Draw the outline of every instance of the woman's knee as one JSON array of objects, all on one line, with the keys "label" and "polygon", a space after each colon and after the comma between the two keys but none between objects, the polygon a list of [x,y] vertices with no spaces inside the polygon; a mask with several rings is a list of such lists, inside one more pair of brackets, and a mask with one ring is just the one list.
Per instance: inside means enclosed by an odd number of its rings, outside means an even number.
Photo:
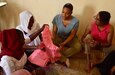
[{"label": "woman's knee", "polygon": [[78,51],[80,51],[82,49],[82,45],[78,42],[79,43],[76,43],[73,47]]}]

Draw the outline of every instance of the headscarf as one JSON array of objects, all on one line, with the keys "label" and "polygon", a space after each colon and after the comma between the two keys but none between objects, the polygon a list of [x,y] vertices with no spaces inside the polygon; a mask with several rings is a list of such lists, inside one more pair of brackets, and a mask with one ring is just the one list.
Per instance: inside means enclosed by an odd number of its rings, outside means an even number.
[{"label": "headscarf", "polygon": [[0,58],[5,55],[11,56],[19,60],[23,55],[24,53],[23,44],[24,46],[24,40],[22,32],[16,29],[8,29],[6,30],[2,30],[4,31],[0,32],[0,42],[2,43],[2,47],[1,50],[2,50],[0,54]]},{"label": "headscarf", "polygon": [[[40,29],[39,25],[35,20],[34,18],[34,23],[32,27],[31,26],[31,30],[28,29],[29,22],[31,17],[33,16],[34,17],[32,13],[26,10],[22,12],[21,12],[19,16],[20,16],[20,26],[19,24],[16,28],[22,31],[23,33],[24,34],[24,38],[28,38],[28,36],[29,36],[33,33],[37,31],[39,29]],[[38,46],[40,43],[40,39],[38,35],[32,42],[29,38],[29,43],[26,44],[33,46]],[[24,33],[25,31],[27,34]],[[27,40],[28,39],[24,40],[27,41]],[[31,41],[31,42],[30,43],[30,41]]]},{"label": "headscarf", "polygon": [[39,25],[35,20],[34,18],[34,23],[30,31],[28,28],[29,22],[31,17],[33,16],[34,17],[32,13],[26,10],[27,11],[24,11],[19,14],[20,18],[20,24],[21,25],[17,26],[27,33],[30,34],[34,33],[34,32],[40,28]]}]

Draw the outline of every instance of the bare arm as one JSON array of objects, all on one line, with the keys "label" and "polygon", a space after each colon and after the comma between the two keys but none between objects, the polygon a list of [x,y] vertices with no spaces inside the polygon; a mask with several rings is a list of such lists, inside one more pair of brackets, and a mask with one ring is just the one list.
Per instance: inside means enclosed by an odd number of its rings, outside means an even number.
[{"label": "bare arm", "polygon": [[55,25],[53,25],[52,37],[52,39],[55,39],[55,37],[57,33],[57,26]]},{"label": "bare arm", "polygon": [[110,32],[108,34],[107,38],[107,42],[105,43],[101,43],[101,46],[106,47],[111,46],[114,33],[114,29],[112,25],[110,27]]},{"label": "bare arm", "polygon": [[43,30],[45,26],[44,24],[42,27],[42,28],[39,29],[34,33],[29,36],[31,41],[33,41]]},{"label": "bare arm", "polygon": [[89,25],[86,27],[86,28],[84,33],[82,37],[81,36],[81,41],[84,42],[84,39],[87,35],[88,34],[91,32],[91,27],[93,26]]},{"label": "bare arm", "polygon": [[[45,24],[41,27],[43,28],[41,28],[34,33],[29,36],[31,41],[33,41],[43,30],[46,24]],[[34,50],[38,47],[36,46],[30,46],[26,44],[22,47],[25,48],[27,50]],[[28,43],[27,41],[26,43]]]},{"label": "bare arm", "polygon": [[25,45],[22,47],[26,50],[34,50],[38,48],[37,46],[33,46]]},{"label": "bare arm", "polygon": [[65,41],[60,44],[60,46],[64,46],[65,45],[69,42],[75,37],[77,30],[73,29],[68,37]]}]

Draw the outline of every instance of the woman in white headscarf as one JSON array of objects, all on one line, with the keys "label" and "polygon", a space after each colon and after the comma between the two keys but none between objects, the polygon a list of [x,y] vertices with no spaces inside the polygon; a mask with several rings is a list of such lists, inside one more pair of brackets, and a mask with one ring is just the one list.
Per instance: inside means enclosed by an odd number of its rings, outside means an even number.
[{"label": "woman in white headscarf", "polygon": [[40,40],[39,35],[42,31],[44,29],[44,25],[43,24],[42,28],[40,28],[38,23],[36,22],[32,13],[28,11],[24,11],[19,14],[20,18],[20,26],[19,24],[16,28],[22,31],[25,39],[25,44],[27,45],[23,46],[27,49],[27,52],[30,53],[26,55],[31,55],[29,54],[33,51],[31,50],[35,50],[40,43]]}]

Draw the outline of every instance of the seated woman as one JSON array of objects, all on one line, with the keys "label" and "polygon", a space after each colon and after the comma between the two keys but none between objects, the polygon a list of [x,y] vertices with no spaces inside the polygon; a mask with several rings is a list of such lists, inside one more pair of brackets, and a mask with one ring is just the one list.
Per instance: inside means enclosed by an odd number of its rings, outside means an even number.
[{"label": "seated woman", "polygon": [[115,75],[115,56],[114,58],[115,54],[115,50],[114,50],[109,54],[108,55],[104,60],[102,63],[94,65],[98,68],[99,68],[99,70],[101,74],[102,75]]},{"label": "seated woman", "polygon": [[[111,46],[114,33],[114,29],[112,25],[111,26],[109,22],[111,17],[111,16],[109,12],[107,11],[101,11],[94,17],[95,19],[95,21],[90,25],[86,28],[85,32],[82,37],[81,39],[83,43],[87,44],[90,48],[98,50],[103,50],[103,48]],[[100,62],[92,62],[92,65],[98,63]]]},{"label": "seated woman", "polygon": [[0,31],[0,42],[2,46],[1,48],[0,59],[0,65],[3,69],[5,71],[5,75],[12,75],[10,74],[19,69],[22,69],[26,63],[27,59],[27,57],[25,53],[24,54],[24,50],[23,46],[25,42],[24,41],[23,33],[20,31],[16,29],[10,29],[6,30]]},{"label": "seated woman", "polygon": [[[23,32],[23,34],[25,41],[24,48],[27,55],[27,56],[31,56],[30,55],[33,51],[33,50],[37,49],[41,41],[40,37],[39,36],[40,34],[43,30],[46,24],[43,25],[42,28],[40,28],[38,23],[36,22],[34,17],[32,13],[28,11],[24,11],[20,13],[20,25],[19,25],[15,28],[18,29]],[[28,70],[30,72],[32,72],[38,68],[41,68],[33,64],[28,61],[27,62],[24,68]],[[40,75],[42,75],[41,73]]]},{"label": "seated woman", "polygon": [[25,39],[25,43],[26,43],[24,47],[25,49],[26,47],[26,52],[28,57],[33,51],[34,50],[37,48],[40,43],[39,33],[40,34],[41,33],[45,26],[43,24],[42,28],[40,28],[37,22],[36,22],[32,13],[28,11],[24,11],[20,13],[20,26],[19,24],[16,28],[22,31]]},{"label": "seated woman", "polygon": [[109,12],[105,11],[101,11],[94,17],[96,21],[94,22],[86,28],[85,32],[82,38],[83,43],[84,42],[87,40],[84,40],[87,35],[90,34],[92,34],[90,35],[94,38],[93,39],[90,43],[91,45],[89,46],[94,47],[99,47],[97,46],[102,47],[106,47],[111,46],[113,36],[114,32],[114,30],[113,26],[109,24],[109,23],[111,16]]},{"label": "seated woman", "polygon": [[69,67],[70,63],[69,65],[69,59],[67,58],[75,54],[81,50],[81,45],[78,39],[76,34],[78,29],[79,24],[79,20],[73,16],[72,17],[73,5],[70,3],[68,3],[64,5],[62,10],[62,14],[59,14],[55,16],[52,22],[53,24],[53,33],[52,31],[53,35],[52,38],[54,42],[55,45],[59,46],[61,51],[62,57],[60,60],[61,62],[65,62],[68,67]]}]

